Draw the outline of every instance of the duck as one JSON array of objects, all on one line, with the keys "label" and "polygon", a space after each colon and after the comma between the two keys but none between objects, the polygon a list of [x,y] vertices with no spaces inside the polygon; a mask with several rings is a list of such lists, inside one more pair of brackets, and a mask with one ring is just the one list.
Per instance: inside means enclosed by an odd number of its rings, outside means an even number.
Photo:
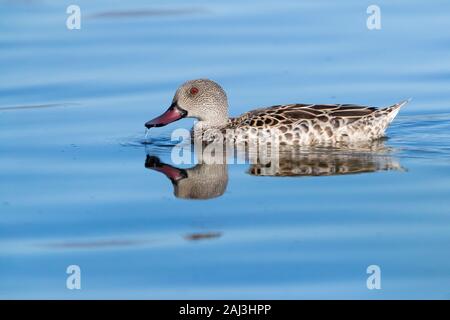
[{"label": "duck", "polygon": [[277,141],[282,145],[297,145],[306,146],[328,144],[367,142],[379,139],[385,136],[385,131],[401,109],[410,100],[405,100],[387,107],[383,108],[352,104],[308,104],[302,103],[278,105],[254,109],[236,117],[229,117],[229,109],[227,95],[223,88],[213,80],[207,79],[197,79],[186,81],[176,90],[170,106],[163,114],[145,123],[147,129],[164,126],[183,118],[194,118],[198,120],[194,125],[192,130],[195,135],[204,135],[205,140],[212,139],[210,134],[207,138],[206,132],[220,132],[226,134],[226,139],[236,141],[247,141],[257,139],[259,132],[270,133],[276,133]]}]

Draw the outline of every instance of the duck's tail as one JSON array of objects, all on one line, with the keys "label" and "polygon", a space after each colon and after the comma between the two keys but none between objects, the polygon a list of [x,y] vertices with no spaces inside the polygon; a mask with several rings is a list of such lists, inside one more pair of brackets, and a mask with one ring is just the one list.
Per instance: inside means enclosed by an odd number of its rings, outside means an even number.
[{"label": "duck's tail", "polygon": [[394,120],[401,108],[409,102],[411,101],[411,98],[402,101],[386,108],[381,109],[380,112],[384,113],[386,115],[388,124]]}]

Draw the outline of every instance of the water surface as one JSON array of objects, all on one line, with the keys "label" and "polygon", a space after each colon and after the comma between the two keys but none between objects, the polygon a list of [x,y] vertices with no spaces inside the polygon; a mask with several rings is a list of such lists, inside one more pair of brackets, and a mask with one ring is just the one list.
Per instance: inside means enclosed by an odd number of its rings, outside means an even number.
[{"label": "water surface", "polygon": [[[330,1],[259,1],[257,5],[231,1],[216,4],[205,1],[151,1],[83,1],[76,1],[82,11],[82,30],[67,31],[65,23],[68,1],[0,1],[0,298],[449,298],[450,278],[450,39],[447,1],[378,1],[382,14],[382,30],[370,31],[366,27],[368,1],[348,1],[344,4]],[[305,153],[295,159],[288,170],[296,175],[272,176],[247,164],[209,167],[180,166],[184,170],[199,177],[194,183],[176,190],[168,178],[155,170],[155,159],[172,167],[170,132],[177,127],[189,128],[193,122],[187,119],[151,132],[151,144],[144,144],[144,123],[167,107],[177,86],[186,80],[205,76],[220,82],[228,93],[232,116],[256,107],[285,103],[355,103],[384,106],[412,97],[390,128],[381,153],[324,152]],[[67,290],[65,268],[74,263],[82,269],[82,290]],[[382,290],[366,289],[366,267],[376,264],[382,269]]]}]

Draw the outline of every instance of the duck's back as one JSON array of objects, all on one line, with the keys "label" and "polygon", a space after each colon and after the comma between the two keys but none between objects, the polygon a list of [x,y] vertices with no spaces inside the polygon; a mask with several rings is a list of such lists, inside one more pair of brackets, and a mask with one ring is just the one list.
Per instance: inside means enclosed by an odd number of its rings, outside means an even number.
[{"label": "duck's back", "polygon": [[380,109],[372,107],[349,104],[334,104],[324,105],[302,104],[281,105],[258,109],[250,111],[236,118],[230,119],[229,127],[244,132],[256,134],[259,130],[267,131],[277,129],[280,141],[289,144],[295,144],[308,145],[320,143],[348,142],[378,139],[383,136],[388,125],[395,118],[400,108],[408,101],[404,101],[386,108]]}]

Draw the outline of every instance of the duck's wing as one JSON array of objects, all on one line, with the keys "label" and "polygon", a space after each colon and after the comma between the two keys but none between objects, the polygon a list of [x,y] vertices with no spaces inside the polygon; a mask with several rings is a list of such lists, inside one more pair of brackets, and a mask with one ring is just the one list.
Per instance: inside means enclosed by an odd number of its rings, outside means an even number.
[{"label": "duck's wing", "polygon": [[309,104],[291,104],[289,105],[279,105],[266,108],[262,108],[251,111],[244,114],[239,118],[242,123],[249,125],[253,127],[272,126],[279,124],[290,124],[299,122],[302,120],[312,120],[316,119],[322,121],[329,121],[334,118],[339,118],[347,120],[346,123],[351,123],[361,118],[372,114],[379,110],[379,109],[372,107],[350,104],[329,104],[325,105]]}]

